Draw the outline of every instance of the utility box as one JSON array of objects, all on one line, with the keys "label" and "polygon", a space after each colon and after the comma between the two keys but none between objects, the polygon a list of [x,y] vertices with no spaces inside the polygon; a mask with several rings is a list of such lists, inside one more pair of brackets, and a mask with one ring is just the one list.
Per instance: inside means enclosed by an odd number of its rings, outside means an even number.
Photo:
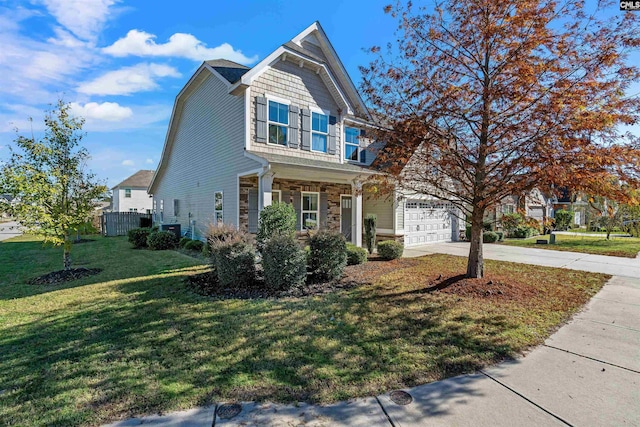
[{"label": "utility box", "polygon": [[162,231],[169,231],[175,234],[178,239],[182,238],[181,237],[181,225],[179,224],[163,224],[161,227]]},{"label": "utility box", "polygon": [[556,235],[552,232],[550,235],[549,240],[549,244],[555,244],[556,242]]}]

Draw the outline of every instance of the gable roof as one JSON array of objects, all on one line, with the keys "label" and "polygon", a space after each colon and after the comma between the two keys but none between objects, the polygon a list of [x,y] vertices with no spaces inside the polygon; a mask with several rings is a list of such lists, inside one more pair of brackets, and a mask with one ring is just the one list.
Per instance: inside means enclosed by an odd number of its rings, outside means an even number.
[{"label": "gable roof", "polygon": [[140,170],[134,174],[124,180],[112,188],[113,189],[120,187],[135,187],[148,188],[152,180],[155,170]]},{"label": "gable roof", "polygon": [[204,62],[210,66],[216,71],[230,83],[233,84],[237,82],[250,68],[241,64],[229,60],[223,59],[217,59],[213,60],[209,60]]}]

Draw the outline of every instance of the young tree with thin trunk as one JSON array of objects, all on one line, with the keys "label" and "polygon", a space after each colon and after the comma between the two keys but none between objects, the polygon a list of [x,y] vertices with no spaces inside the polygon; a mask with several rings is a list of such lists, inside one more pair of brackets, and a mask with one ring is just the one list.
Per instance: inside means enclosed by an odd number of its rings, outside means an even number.
[{"label": "young tree with thin trunk", "polygon": [[639,152],[635,137],[618,132],[619,125],[636,124],[640,108],[639,98],[624,96],[630,84],[639,80],[640,71],[626,62],[629,51],[639,45],[637,18],[631,13],[618,12],[618,3],[597,2],[590,11],[582,1],[525,0],[514,2],[487,0],[461,2],[449,0],[425,7],[399,3],[384,9],[398,21],[397,43],[390,43],[386,52],[377,47],[371,49],[376,58],[368,67],[362,67],[363,81],[362,88],[377,117],[382,117],[377,138],[386,143],[375,163],[387,174],[380,186],[425,194],[451,202],[464,212],[471,224],[471,243],[467,271],[467,277],[483,278],[482,228],[485,211],[506,196],[523,193],[536,187],[545,190],[564,186],[614,198],[625,195],[610,182],[638,183]]},{"label": "young tree with thin trunk", "polygon": [[98,199],[104,196],[107,190],[105,186],[97,183],[93,174],[84,171],[89,155],[87,150],[81,147],[80,143],[84,135],[81,131],[85,119],[72,117],[69,105],[60,100],[46,116],[44,137],[38,141],[33,137],[17,136],[9,161],[3,166],[1,175],[3,192],[11,194],[14,198],[12,204],[8,207],[27,232],[43,237],[45,242],[63,246],[63,269],[68,270],[71,266],[70,256],[73,232],[90,219]]}]

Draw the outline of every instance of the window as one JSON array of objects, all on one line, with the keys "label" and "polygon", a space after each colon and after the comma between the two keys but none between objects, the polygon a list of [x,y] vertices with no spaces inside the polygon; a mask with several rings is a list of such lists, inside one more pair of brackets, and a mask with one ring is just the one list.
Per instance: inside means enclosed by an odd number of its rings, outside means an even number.
[{"label": "window", "polygon": [[345,127],[345,160],[349,160],[353,161],[360,162],[360,157],[359,140],[360,130],[356,128],[349,127]]},{"label": "window", "polygon": [[272,190],[272,203],[280,203],[281,201],[281,190]]},{"label": "window", "polygon": [[137,212],[137,208],[129,208],[129,211],[132,212]]},{"label": "window", "polygon": [[501,206],[503,207],[502,212],[504,214],[512,214],[515,212],[515,208],[514,205],[510,204],[509,204]]},{"label": "window", "polygon": [[131,189],[127,188],[126,190],[125,188],[125,198],[131,198]]},{"label": "window", "polygon": [[216,191],[214,197],[214,223],[217,224],[222,224],[223,222],[223,192],[219,191]]},{"label": "window", "polygon": [[269,100],[268,105],[268,112],[269,132],[268,143],[286,146],[287,144],[287,129],[289,122],[289,110],[288,105]]},{"label": "window", "polygon": [[160,202],[160,222],[163,222],[164,220],[163,210],[164,206],[163,199],[161,199]]},{"label": "window", "polygon": [[173,202],[174,216],[179,216],[180,210],[180,206],[179,199],[174,199]]},{"label": "window", "polygon": [[302,193],[302,229],[318,229],[319,209],[319,193]]},{"label": "window", "polygon": [[326,153],[327,151],[328,123],[328,116],[320,113],[312,112],[312,118],[311,116],[312,126],[311,125],[312,132],[312,143],[311,147],[313,151],[323,152]]}]

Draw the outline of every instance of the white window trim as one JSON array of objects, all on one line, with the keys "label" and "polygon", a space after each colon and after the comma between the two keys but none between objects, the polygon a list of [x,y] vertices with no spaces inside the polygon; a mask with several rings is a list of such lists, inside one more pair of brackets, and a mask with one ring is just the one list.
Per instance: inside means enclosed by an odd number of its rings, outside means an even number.
[{"label": "white window trim", "polygon": [[[132,198],[132,189],[130,188],[125,188],[124,191],[124,198]],[[129,195],[128,197],[127,195],[127,190]]]},{"label": "white window trim", "polygon": [[[361,129],[354,126],[350,126],[346,123],[343,127],[344,150],[343,151],[343,160],[352,163],[362,163],[361,155],[362,151],[360,144],[359,138],[360,138]],[[359,131],[358,137],[358,142],[355,144],[351,143],[347,143],[346,132],[347,128],[355,129]],[[346,144],[353,146],[354,144],[357,148],[358,158],[357,160],[348,159],[344,156],[346,156]]]},{"label": "white window trim", "polygon": [[[301,230],[308,230],[304,226],[304,213],[316,213],[316,228],[314,229],[319,229],[320,217],[320,192],[310,192],[306,191],[301,193],[300,208]],[[304,196],[310,194],[315,194],[317,197],[317,210],[304,210],[304,206],[303,199],[304,201]]]},{"label": "white window trim", "polygon": [[[269,102],[271,101],[289,106],[291,105],[291,101],[271,95],[264,94],[267,101],[267,145],[281,147],[287,147],[289,140],[289,127],[290,125],[288,112],[287,115],[287,125],[279,122],[272,122],[269,118]],[[283,126],[287,128],[286,135],[285,144],[283,145],[269,142],[269,127],[272,123],[277,126]]]},{"label": "white window trim", "polygon": [[[222,221],[219,223],[224,223],[224,192],[220,190],[221,191],[215,191],[214,194],[214,220],[217,226],[218,223],[217,218],[217,213],[220,212],[220,214]],[[222,209],[218,210],[217,208],[216,210],[216,196],[219,192],[221,195]]]},{"label": "white window trim", "polygon": [[[282,195],[282,191],[280,190],[272,190],[272,202],[276,202],[281,203],[282,201],[281,199]],[[277,194],[277,198],[276,200],[275,194],[276,192]]]},{"label": "white window trim", "polygon": [[[310,137],[311,141],[310,142],[310,151],[313,152],[325,154],[328,154],[329,134],[328,129],[330,125],[329,123],[330,117],[330,111],[315,107],[309,106],[310,113],[309,118],[309,127],[311,136]],[[313,130],[312,126],[313,122],[313,113],[325,115],[327,118],[327,132],[325,133]],[[314,132],[320,135],[325,135],[326,137],[327,151],[313,150],[313,136]]]}]

